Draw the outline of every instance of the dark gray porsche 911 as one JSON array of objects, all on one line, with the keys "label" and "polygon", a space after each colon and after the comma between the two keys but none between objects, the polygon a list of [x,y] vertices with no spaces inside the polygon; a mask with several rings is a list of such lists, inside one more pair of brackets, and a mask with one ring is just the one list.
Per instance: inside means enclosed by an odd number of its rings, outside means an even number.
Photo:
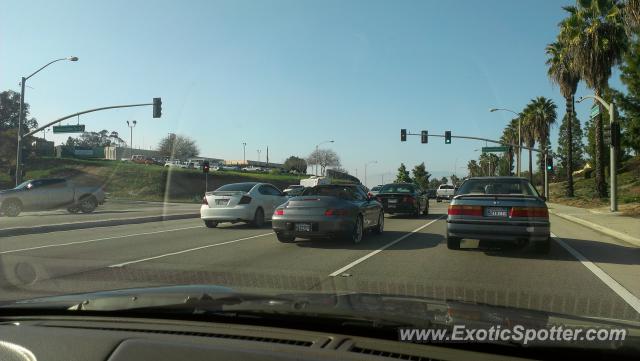
[{"label": "dark gray porsche 911", "polygon": [[291,198],[285,203],[276,208],[272,218],[272,226],[280,242],[293,242],[296,237],[307,238],[345,238],[354,243],[359,243],[362,239],[365,230],[370,229],[379,234],[383,232],[384,224],[384,212],[381,204],[372,197],[367,196],[360,186],[354,185],[322,185],[306,189],[301,196]]}]

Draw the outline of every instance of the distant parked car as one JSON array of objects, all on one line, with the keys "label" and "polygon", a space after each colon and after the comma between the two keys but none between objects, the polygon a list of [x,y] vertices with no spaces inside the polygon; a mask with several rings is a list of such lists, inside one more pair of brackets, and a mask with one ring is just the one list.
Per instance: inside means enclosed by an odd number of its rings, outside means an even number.
[{"label": "distant parked car", "polygon": [[83,187],[75,185],[73,182],[58,178],[49,178],[45,179],[38,179],[25,181],[16,187],[12,189],[0,191],[0,212],[6,216],[13,217],[17,216],[23,211],[39,211],[66,208],[71,213],[90,213],[94,211],[98,205],[105,203],[105,195],[100,187]]},{"label": "distant parked car", "polygon": [[138,164],[144,164],[146,165],[153,164],[153,160],[150,158],[143,155],[134,155],[131,157],[131,161]]},{"label": "distant parked car", "polygon": [[201,218],[208,228],[215,228],[221,222],[248,222],[257,227],[262,227],[266,220],[270,220],[275,209],[287,200],[287,196],[274,186],[267,183],[246,182],[244,183],[236,183],[224,185],[212,192],[207,192],[203,199],[201,209]]}]

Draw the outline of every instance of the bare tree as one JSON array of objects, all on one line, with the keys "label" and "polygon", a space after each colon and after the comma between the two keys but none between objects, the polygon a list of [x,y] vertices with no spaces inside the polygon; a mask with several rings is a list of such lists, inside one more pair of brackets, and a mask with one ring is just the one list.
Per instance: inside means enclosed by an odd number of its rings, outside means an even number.
[{"label": "bare tree", "polygon": [[171,134],[161,140],[157,150],[164,156],[170,157],[173,159],[185,159],[199,155],[199,149],[194,140],[186,136]]},{"label": "bare tree", "polygon": [[324,175],[327,167],[341,167],[340,159],[336,152],[332,150],[328,149],[318,149],[310,154],[307,160],[307,165],[316,165],[320,166],[320,174]]}]

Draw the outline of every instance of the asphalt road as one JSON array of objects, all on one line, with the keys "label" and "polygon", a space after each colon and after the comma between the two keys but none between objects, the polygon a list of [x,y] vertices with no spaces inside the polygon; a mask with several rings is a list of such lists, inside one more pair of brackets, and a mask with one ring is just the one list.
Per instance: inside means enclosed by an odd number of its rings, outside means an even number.
[{"label": "asphalt road", "polygon": [[448,250],[444,241],[446,204],[431,202],[431,215],[419,218],[387,216],[384,235],[367,234],[362,244],[354,245],[338,240],[297,241],[288,245],[278,242],[270,228],[255,229],[247,225],[223,225],[216,229],[206,229],[199,219],[191,219],[7,237],[0,237],[0,300],[20,299],[59,294],[131,287],[176,284],[218,284],[251,291],[350,291],[408,295],[462,300],[580,315],[640,321],[640,249],[552,215],[552,231],[555,237],[549,255],[537,255],[532,250],[506,247],[490,248],[474,240],[464,241],[460,251]]}]

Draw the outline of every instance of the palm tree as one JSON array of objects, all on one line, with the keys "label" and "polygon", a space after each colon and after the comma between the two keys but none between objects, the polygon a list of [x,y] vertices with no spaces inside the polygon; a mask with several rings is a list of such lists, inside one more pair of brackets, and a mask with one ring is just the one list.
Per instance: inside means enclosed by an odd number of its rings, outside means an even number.
[{"label": "palm tree", "polygon": [[548,75],[552,82],[559,86],[561,95],[565,98],[566,113],[568,126],[567,131],[567,139],[558,140],[566,142],[567,146],[567,180],[566,197],[574,197],[573,168],[572,170],[573,160],[573,144],[572,123],[575,118],[575,114],[574,107],[575,103],[574,98],[580,78],[579,73],[571,66],[572,62],[571,55],[564,44],[560,42],[555,42],[547,46],[546,51],[548,58],[546,62],[548,69]]},{"label": "palm tree", "polygon": [[[589,88],[593,89],[596,95],[601,96],[608,87],[608,80],[611,75],[613,66],[620,63],[628,44],[623,16],[623,4],[617,0],[578,0],[576,6],[569,6],[564,8],[568,13],[568,17],[560,23],[560,42],[564,44],[572,60],[572,67],[578,72]],[[596,191],[599,197],[606,197],[607,193],[604,175],[604,165],[605,161],[603,147],[602,117],[600,114],[595,121],[595,131],[596,161],[595,167]]]},{"label": "palm tree", "polygon": [[[535,138],[538,143],[541,150],[545,150],[549,147],[550,128],[553,123],[555,123],[557,115],[556,110],[557,107],[552,100],[544,97],[538,97],[531,100],[529,107],[530,125],[533,129]],[[544,162],[540,162],[540,174],[544,173]],[[541,156],[545,154],[540,153]]]},{"label": "palm tree", "polygon": [[[506,126],[504,130],[500,140],[505,144],[509,145],[513,144],[517,144],[518,140],[518,119],[512,119],[510,123]],[[508,160],[509,170],[509,174],[511,175],[513,167],[514,148],[510,146],[508,151],[506,155]]]},{"label": "palm tree", "polygon": [[637,33],[640,28],[640,0],[627,0],[624,8],[625,20],[627,28],[627,31],[629,35],[633,34],[635,32]]}]

